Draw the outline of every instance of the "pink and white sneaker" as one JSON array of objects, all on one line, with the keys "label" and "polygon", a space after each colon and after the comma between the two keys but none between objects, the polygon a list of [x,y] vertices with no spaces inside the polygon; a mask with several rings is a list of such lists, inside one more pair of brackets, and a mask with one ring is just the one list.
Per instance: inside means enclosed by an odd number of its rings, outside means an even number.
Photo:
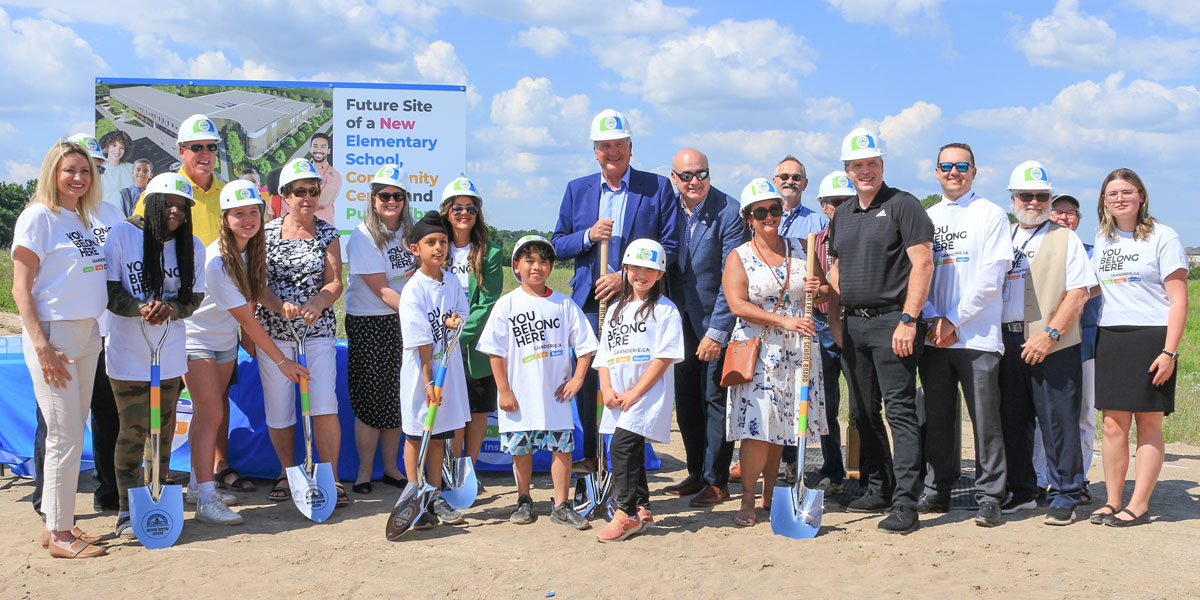
[{"label": "pink and white sneaker", "polygon": [[611,521],[597,533],[597,538],[600,543],[621,541],[642,530],[642,522],[637,518],[631,517],[622,511],[618,510]]},{"label": "pink and white sneaker", "polygon": [[653,522],[653,516],[649,509],[643,506],[638,506],[637,516],[640,526],[638,533],[644,532],[652,526]]}]

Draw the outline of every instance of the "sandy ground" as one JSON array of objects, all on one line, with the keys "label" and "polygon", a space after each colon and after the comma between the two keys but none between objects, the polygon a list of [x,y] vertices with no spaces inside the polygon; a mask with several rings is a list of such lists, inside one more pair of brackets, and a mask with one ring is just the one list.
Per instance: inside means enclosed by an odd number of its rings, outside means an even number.
[{"label": "sandy ground", "polygon": [[22,327],[19,315],[15,313],[0,312],[0,335],[20,335],[22,331]]},{"label": "sandy ground", "polygon": [[[658,448],[665,467],[650,477],[656,523],[647,533],[618,544],[598,544],[591,532],[577,532],[552,523],[548,516],[551,492],[548,476],[535,476],[536,523],[524,527],[505,522],[516,497],[508,474],[482,474],[487,489],[462,525],[408,533],[400,542],[388,543],[383,535],[386,516],[400,490],[376,482],[372,495],[353,495],[355,502],[322,525],[306,521],[292,505],[266,502],[265,491],[239,495],[246,525],[226,529],[188,521],[177,545],[159,552],[109,540],[109,556],[85,561],[55,560],[38,544],[41,524],[26,500],[33,483],[6,476],[0,484],[0,566],[0,598],[44,598],[79,592],[102,598],[149,591],[162,598],[361,597],[562,598],[672,598],[879,597],[879,593],[894,597],[1179,598],[1200,596],[1200,448],[1176,444],[1168,447],[1167,463],[1154,496],[1151,525],[1121,530],[1082,522],[1066,527],[1043,526],[1040,509],[1010,516],[995,530],[975,526],[970,511],[955,511],[924,520],[921,530],[904,537],[877,532],[878,516],[846,513],[830,502],[815,540],[794,540],[773,535],[763,512],[759,526],[742,530],[731,522],[736,501],[711,510],[696,510],[659,490],[682,477],[682,446],[676,431],[671,445]],[[88,532],[111,532],[116,514],[91,511],[91,493],[78,494],[79,525]],[[1102,480],[1098,456],[1089,478]],[[1093,484],[1092,491],[1103,499],[1103,484]],[[90,474],[80,478],[90,488]]]}]

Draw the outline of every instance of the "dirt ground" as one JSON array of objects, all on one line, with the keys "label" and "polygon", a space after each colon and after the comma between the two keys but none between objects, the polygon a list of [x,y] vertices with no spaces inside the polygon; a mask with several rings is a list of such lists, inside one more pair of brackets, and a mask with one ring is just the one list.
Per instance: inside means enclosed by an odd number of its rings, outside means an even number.
[{"label": "dirt ground", "polygon": [[[685,500],[661,494],[661,488],[683,477],[683,450],[676,430],[671,445],[657,447],[665,466],[650,476],[655,524],[647,533],[617,544],[598,544],[593,531],[577,532],[552,523],[548,516],[551,492],[548,475],[535,476],[535,523],[524,527],[506,523],[516,497],[509,474],[485,473],[481,478],[487,488],[462,525],[408,533],[399,543],[384,540],[384,523],[399,490],[376,481],[372,495],[350,494],[356,501],[320,525],[305,520],[291,503],[268,503],[262,480],[258,492],[239,495],[246,524],[228,529],[188,521],[176,546],[158,552],[109,540],[109,556],[85,561],[54,560],[38,543],[42,525],[26,500],[33,483],[7,475],[0,484],[0,562],[6,575],[0,579],[1,598],[44,598],[81,592],[100,598],[147,592],[163,598],[225,599],[231,597],[559,598],[835,598],[873,597],[1180,598],[1200,596],[1200,448],[1172,444],[1152,504],[1152,524],[1122,530],[1080,522],[1065,528],[1042,525],[1042,510],[1006,516],[1004,525],[990,530],[973,525],[973,511],[958,510],[924,520],[921,530],[903,537],[877,532],[879,516],[848,513],[828,502],[819,536],[807,541],[773,535],[765,512],[759,525],[746,530],[733,525],[734,501],[709,511],[689,508]],[[78,525],[87,532],[111,533],[116,514],[93,512],[90,493],[78,494]],[[1103,505],[1103,483],[1095,483],[1091,491]],[[1102,481],[1098,455],[1089,478]],[[90,490],[91,474],[83,474],[80,482]]]}]

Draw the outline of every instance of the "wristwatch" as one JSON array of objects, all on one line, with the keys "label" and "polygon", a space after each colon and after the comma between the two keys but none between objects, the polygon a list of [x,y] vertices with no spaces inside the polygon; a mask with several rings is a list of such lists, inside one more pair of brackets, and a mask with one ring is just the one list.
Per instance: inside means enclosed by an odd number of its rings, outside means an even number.
[{"label": "wristwatch", "polygon": [[911,323],[915,321],[914,317],[906,313],[902,313],[900,316],[900,322],[906,324]]},{"label": "wristwatch", "polygon": [[1178,359],[1179,353],[1177,352],[1171,352],[1165,349],[1163,349],[1161,353],[1164,354],[1177,361]]},{"label": "wristwatch", "polygon": [[1059,330],[1050,327],[1046,327],[1044,331],[1048,335],[1050,339],[1056,342],[1059,341],[1061,334]]}]

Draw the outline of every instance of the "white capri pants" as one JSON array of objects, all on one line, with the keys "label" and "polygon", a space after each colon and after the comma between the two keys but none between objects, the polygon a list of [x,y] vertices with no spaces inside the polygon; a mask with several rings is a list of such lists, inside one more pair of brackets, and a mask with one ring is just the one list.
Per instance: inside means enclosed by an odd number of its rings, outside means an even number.
[{"label": "white capri pants", "polygon": [[[310,379],[308,384],[311,414],[315,416],[337,414],[338,403],[336,395],[336,354],[334,338],[312,338],[306,340],[305,346]],[[260,351],[258,355],[258,368],[262,384],[266,422],[269,428],[282,429],[296,425],[298,400],[298,385],[287,379],[276,365]],[[295,341],[273,340],[284,355],[293,359],[297,358]]]},{"label": "white capri pants", "polygon": [[36,400],[47,425],[44,461],[42,509],[48,530],[69,532],[74,526],[74,513],[85,427],[89,412],[97,362],[102,346],[97,319],[42,321],[40,325],[51,346],[73,361],[63,365],[71,377],[64,388],[54,388],[45,382],[38,357],[28,333],[23,328],[22,345],[24,358],[31,375]]}]

